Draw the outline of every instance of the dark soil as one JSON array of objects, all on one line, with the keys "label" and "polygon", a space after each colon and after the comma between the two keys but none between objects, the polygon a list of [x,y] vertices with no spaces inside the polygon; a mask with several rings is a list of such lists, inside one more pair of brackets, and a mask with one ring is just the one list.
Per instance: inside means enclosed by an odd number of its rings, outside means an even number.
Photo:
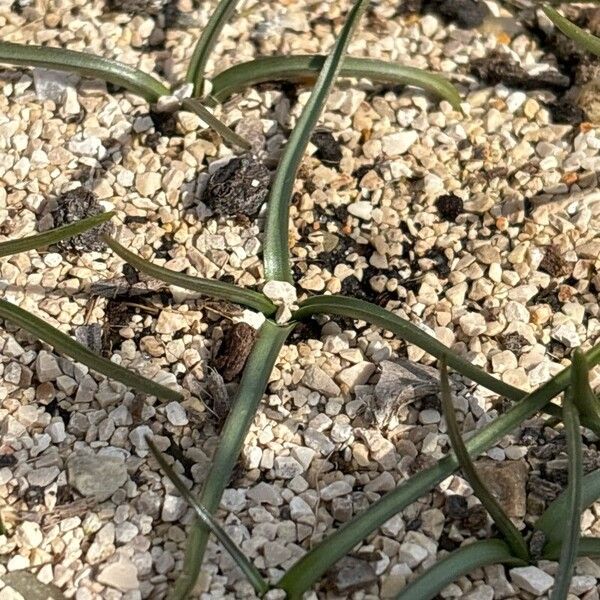
[{"label": "dark soil", "polygon": [[311,141],[317,148],[315,155],[326,166],[338,168],[342,158],[342,154],[340,144],[334,137],[330,131],[315,131],[311,137]]},{"label": "dark soil", "polygon": [[423,12],[433,13],[443,17],[446,21],[454,23],[460,28],[469,29],[480,26],[483,22],[490,14],[489,9],[483,0],[425,0],[423,3]]},{"label": "dark soil", "polygon": [[442,218],[448,221],[455,222],[459,215],[463,214],[463,200],[456,195],[451,193],[452,194],[445,194],[437,198],[435,203],[436,207]]},{"label": "dark soil", "polygon": [[544,256],[539,266],[539,270],[547,273],[553,277],[557,277],[568,276],[571,272],[571,265],[564,258],[559,248],[555,245],[551,245],[546,248]]}]

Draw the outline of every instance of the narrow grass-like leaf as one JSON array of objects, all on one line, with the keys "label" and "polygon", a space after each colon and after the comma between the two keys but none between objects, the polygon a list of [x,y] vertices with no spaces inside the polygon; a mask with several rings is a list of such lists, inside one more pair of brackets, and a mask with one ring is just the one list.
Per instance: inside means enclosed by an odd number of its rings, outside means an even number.
[{"label": "narrow grass-like leaf", "polygon": [[295,177],[313,130],[325,105],[328,96],[338,74],[348,45],[359,20],[369,3],[369,0],[358,0],[351,9],[344,25],[331,52],[324,63],[308,101],[286,145],[269,194],[265,231],[263,258],[266,279],[293,282],[290,266],[289,247],[289,206],[293,193]]},{"label": "narrow grass-like leaf", "polygon": [[96,354],[67,335],[49,325],[45,321],[15,305],[0,299],[0,317],[26,331],[55,348],[55,350],[68,356],[92,369],[139,391],[163,399],[181,401],[183,397],[178,392],[156,383]]},{"label": "narrow grass-like leaf", "polygon": [[0,535],[8,535],[8,531],[2,519],[2,513],[0,509]]},{"label": "narrow grass-like leaf", "polygon": [[501,381],[486,372],[454,352],[415,324],[369,302],[337,295],[326,295],[310,298],[301,303],[299,309],[294,313],[293,318],[300,320],[315,314],[327,314],[345,316],[358,320],[362,320],[390,331],[402,339],[419,347],[439,359],[446,356],[448,366],[476,382],[500,395],[513,400],[520,400],[526,393]]},{"label": "narrow grass-like leaf", "polygon": [[0,243],[0,257],[11,255],[30,250],[45,247],[49,245],[82,233],[90,229],[108,221],[114,214],[114,212],[106,212],[63,226],[38,234],[18,239],[8,241]]},{"label": "narrow grass-like leaf", "polygon": [[159,97],[170,93],[168,88],[155,78],[137,69],[119,62],[92,54],[52,47],[18,44],[4,41],[0,41],[0,63],[6,63],[19,66],[38,67],[75,73],[82,76],[103,80],[128,90],[141,96],[149,102],[156,102]]},{"label": "narrow grass-like leaf", "polygon": [[572,387],[573,391],[572,398],[582,422],[585,420],[585,426],[591,429],[596,435],[600,437],[600,402],[591,389],[589,382],[589,370],[587,366],[586,360],[581,350],[578,348],[573,351],[572,362],[574,374]]},{"label": "narrow grass-like leaf", "polygon": [[239,0],[220,0],[215,10],[212,14],[197,43],[189,63],[186,75],[186,82],[194,84],[194,95],[198,96],[203,93],[203,83],[205,75],[205,69],[208,58],[217,41],[217,39],[225,25],[233,13]]},{"label": "narrow grass-like leaf", "polygon": [[461,547],[439,561],[432,567],[415,579],[396,596],[396,600],[432,600],[445,587],[462,576],[467,575],[476,569],[481,567],[500,563],[512,566],[519,566],[527,564],[520,559],[512,555],[508,546],[500,540],[481,540]]},{"label": "narrow grass-like leaf", "polygon": [[[345,524],[323,540],[294,564],[277,584],[297,599],[302,593],[308,589],[334,564],[354,547],[389,519],[428,492],[457,469],[458,463],[455,456],[451,454],[430,467],[413,476],[405,483],[388,493],[366,510]],[[488,449],[526,420],[542,409],[553,398],[563,391],[569,383],[570,366],[559,373],[532,393],[522,396],[521,401],[491,423],[473,435],[466,443],[467,450],[471,456],[476,456]],[[596,345],[585,355],[590,367],[600,363],[600,345]],[[584,497],[587,492],[584,485]]]},{"label": "narrow grass-like leaf", "polygon": [[169,284],[200,293],[204,295],[229,301],[257,310],[266,315],[273,315],[276,311],[276,307],[269,299],[259,292],[245,289],[229,283],[187,275],[161,267],[143,259],[125,248],[110,236],[103,236],[103,240],[119,257],[145,274]]},{"label": "narrow grass-like leaf", "polygon": [[[2,583],[12,588],[27,600],[66,600],[61,591],[54,585],[41,583],[34,574],[28,571],[21,570],[12,572],[4,573],[1,577]],[[13,597],[9,593],[7,597]]]},{"label": "narrow grass-like leaf", "polygon": [[[317,79],[326,59],[324,55],[300,55],[298,56],[282,56],[260,57],[253,60],[235,65],[221,72],[212,79],[212,91],[206,101],[223,102],[234,93],[241,91],[250,86],[266,82],[281,81],[311,84]],[[448,101],[456,110],[460,110],[461,99],[455,86],[442,76],[434,73],[381,60],[355,57],[345,57],[339,72],[339,78],[365,78],[377,83],[414,86],[423,89]]]},{"label": "narrow grass-like leaf", "polygon": [[550,6],[545,5],[543,8],[544,12],[560,31],[568,37],[579,44],[587,50],[595,55],[600,56],[600,38],[597,37],[585,31],[567,19]]},{"label": "narrow grass-like leaf", "polygon": [[[600,538],[596,537],[581,537],[579,540],[577,555],[579,557],[587,556],[590,557],[600,557]],[[546,545],[543,552],[543,558],[547,560],[558,561],[561,555],[562,549],[562,542],[554,540]]]},{"label": "narrow grass-like leaf", "polygon": [[490,515],[515,556],[527,561],[529,557],[528,547],[523,537],[498,502],[487,488],[481,479],[462,439],[456,417],[452,400],[445,355],[441,361],[440,368],[441,390],[441,403],[447,427],[447,432],[453,449],[464,475],[482,504]]},{"label": "narrow grass-like leaf", "polygon": [[225,140],[234,145],[247,150],[251,148],[251,144],[244,138],[235,132],[224,123],[216,117],[196,98],[187,98],[182,101],[182,106],[197,114],[210,127],[222,136]]},{"label": "narrow grass-like leaf", "polygon": [[568,466],[568,481],[565,510],[560,520],[556,523],[556,527],[563,530],[562,541],[558,570],[556,574],[551,600],[567,600],[569,589],[575,566],[580,538],[582,502],[583,468],[582,444],[578,412],[573,399],[576,390],[582,388],[582,382],[575,381],[583,375],[587,384],[589,376],[587,369],[581,370],[573,365],[571,373],[572,384],[565,396],[563,410],[567,446]]},{"label": "narrow grass-like leaf", "polygon": [[[220,441],[212,461],[199,501],[209,513],[214,513],[218,507],[224,489],[228,486],[231,475],[247,434],[265,390],[280,350],[292,329],[293,325],[282,327],[268,320],[262,326],[255,344],[248,358],[239,386],[220,436]],[[191,528],[182,572],[170,596],[171,600],[183,600],[189,597],[198,576],[210,531],[197,519]]]},{"label": "narrow grass-like leaf", "polygon": [[263,595],[269,590],[269,586],[252,562],[248,559],[214,517],[205,509],[188,489],[180,478],[162,455],[150,437],[146,437],[147,443],[155,459],[180,494],[194,509],[198,517],[215,536],[234,560],[240,569],[246,576],[259,596]]},{"label": "narrow grass-like leaf", "polygon": [[[546,543],[550,545],[554,542],[560,542],[564,533],[561,529],[556,527],[556,524],[560,522],[567,510],[569,500],[566,489],[551,503],[543,514],[536,523],[535,528],[544,532],[546,539]],[[600,497],[600,468],[584,476],[582,482],[582,510],[596,502]]]}]

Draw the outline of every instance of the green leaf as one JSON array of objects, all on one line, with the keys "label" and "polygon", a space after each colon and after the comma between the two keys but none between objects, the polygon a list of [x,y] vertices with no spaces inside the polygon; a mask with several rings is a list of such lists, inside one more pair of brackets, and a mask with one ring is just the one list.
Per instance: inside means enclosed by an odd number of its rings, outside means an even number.
[{"label": "green leaf", "polygon": [[[564,532],[559,528],[555,524],[561,522],[568,509],[568,490],[565,490],[551,503],[543,514],[536,523],[535,528],[544,532],[547,546],[552,546],[555,542],[560,545]],[[590,506],[600,498],[600,468],[584,476],[582,482],[583,493],[582,494],[582,510]]]},{"label": "green leaf", "polygon": [[[253,85],[274,81],[286,81],[311,84],[315,81],[323,66],[327,56],[319,55],[302,55],[298,56],[278,56],[260,57],[253,60],[235,65],[221,72],[213,78],[211,95],[206,99],[216,102],[223,102],[233,94]],[[412,67],[407,67],[386,61],[364,58],[344,57],[339,74],[339,78],[365,78],[377,83],[414,86],[425,90],[446,100],[457,110],[461,110],[460,105],[461,100],[457,89],[443,76]]]},{"label": "green leaf", "polygon": [[233,302],[259,311],[268,316],[274,314],[277,310],[274,304],[261,293],[239,287],[235,285],[219,281],[201,278],[187,275],[161,267],[143,259],[125,248],[112,238],[104,235],[103,239],[110,248],[122,259],[147,275],[169,284],[200,293],[207,296]]},{"label": "green leaf", "polygon": [[[600,538],[596,537],[581,537],[579,540],[577,555],[579,557],[600,557]],[[559,542],[553,542],[544,548],[543,558],[547,560],[558,561],[562,550],[562,544]]]},{"label": "green leaf", "polygon": [[[293,565],[278,583],[293,598],[297,598],[315,582],[338,560],[389,519],[425,494],[454,472],[458,466],[457,458],[452,454],[440,460],[434,465],[413,476],[405,483],[385,495],[370,507],[342,526],[322,541]],[[470,455],[475,456],[485,451],[541,409],[553,398],[564,390],[569,383],[570,368],[566,368],[533,392],[522,397],[522,401],[472,436],[465,444]],[[600,344],[587,353],[586,358],[590,367],[600,363]],[[584,485],[584,497],[588,493]]]},{"label": "green leaf", "polygon": [[114,214],[114,212],[106,212],[57,228],[38,234],[19,239],[12,240],[0,243],[0,257],[11,255],[30,250],[44,247],[74,236],[107,222]]},{"label": "green leaf", "polygon": [[589,382],[589,370],[584,356],[581,350],[578,348],[573,351],[572,362],[574,375],[572,399],[579,414],[585,422],[586,426],[592,430],[596,435],[600,437],[600,402],[591,389]]},{"label": "green leaf", "polygon": [[216,117],[196,98],[187,98],[182,101],[182,106],[199,115],[204,122],[222,136],[225,140],[234,145],[247,150],[251,148],[251,144],[244,138],[236,133],[224,123]]},{"label": "green leaf", "polygon": [[481,540],[461,547],[439,561],[432,567],[415,579],[396,596],[396,600],[432,600],[445,587],[459,578],[468,574],[479,567],[501,563],[511,566],[521,566],[527,563],[512,555],[507,544],[499,540]]},{"label": "green leaf", "polygon": [[549,6],[545,5],[543,9],[545,13],[558,29],[564,33],[568,37],[582,46],[587,50],[595,55],[600,56],[600,38],[590,34],[571,22],[555,10]]},{"label": "green leaf", "polygon": [[315,314],[325,314],[345,316],[358,320],[362,320],[390,331],[404,340],[419,347],[438,359],[446,356],[448,365],[466,377],[504,397],[514,400],[520,400],[526,393],[497,379],[451,350],[418,326],[380,307],[365,301],[337,295],[328,295],[309,298],[301,303],[299,309],[294,313],[293,318],[299,320],[306,318]]},{"label": "green leaf", "polygon": [[154,457],[169,479],[182,496],[194,509],[199,519],[221,543],[253,586],[259,596],[264,595],[269,589],[269,585],[260,574],[254,565],[243,553],[227,533],[216,520],[192,494],[162,455],[150,437],[146,437],[146,441]]},{"label": "green leaf", "polygon": [[293,193],[294,181],[312,132],[326,103],[327,98],[339,72],[344,54],[354,31],[370,0],[358,0],[351,9],[332,51],[327,58],[323,65],[309,99],[284,149],[269,195],[264,239],[263,258],[266,279],[293,282],[290,266],[289,247],[289,206]]},{"label": "green leaf", "polygon": [[[227,487],[234,467],[269,380],[274,365],[280,350],[294,325],[283,327],[267,320],[261,327],[257,340],[249,356],[243,372],[242,378],[220,436],[220,441],[212,461],[199,501],[209,513],[214,513],[218,507],[223,491]],[[170,596],[171,600],[183,600],[189,597],[197,579],[208,539],[209,530],[197,519],[191,530],[182,572]]]},{"label": "green leaf", "polygon": [[466,478],[474,492],[490,515],[515,556],[527,561],[529,557],[528,547],[523,537],[498,502],[487,488],[481,479],[462,439],[456,418],[451,393],[445,357],[442,357],[440,366],[441,386],[441,403],[447,426],[447,431],[453,451]]},{"label": "green leaf", "polygon": [[587,368],[577,368],[574,362],[571,373],[571,387],[567,392],[564,402],[563,411],[567,445],[568,467],[568,481],[565,510],[560,521],[555,524],[557,528],[562,529],[562,548],[560,554],[559,564],[552,593],[551,600],[567,600],[578,551],[582,505],[583,465],[583,454],[579,420],[577,409],[573,400],[573,396],[583,383],[577,380],[583,376],[587,385],[589,374]]},{"label": "green leaf", "polygon": [[0,299],[0,317],[26,331],[55,348],[55,350],[68,356],[92,369],[139,391],[163,399],[181,401],[183,397],[178,392],[156,383],[131,371],[96,354],[67,335],[49,325],[43,320],[15,305]]},{"label": "green leaf", "polygon": [[11,587],[27,600],[66,600],[61,591],[54,585],[41,583],[33,573],[23,570],[19,571],[9,572],[2,575],[1,579],[4,584]]},{"label": "green leaf", "polygon": [[217,41],[218,36],[235,10],[239,0],[220,0],[215,10],[211,16],[198,41],[189,63],[186,75],[186,82],[194,84],[194,95],[198,96],[203,93],[203,84],[205,73],[205,69],[208,58]]},{"label": "green leaf", "polygon": [[141,96],[149,102],[156,102],[159,97],[170,93],[169,89],[155,78],[137,69],[116,61],[101,57],[94,54],[80,52],[59,48],[42,46],[17,44],[0,40],[0,63],[6,63],[19,66],[38,67],[75,73],[79,75],[109,82]]}]

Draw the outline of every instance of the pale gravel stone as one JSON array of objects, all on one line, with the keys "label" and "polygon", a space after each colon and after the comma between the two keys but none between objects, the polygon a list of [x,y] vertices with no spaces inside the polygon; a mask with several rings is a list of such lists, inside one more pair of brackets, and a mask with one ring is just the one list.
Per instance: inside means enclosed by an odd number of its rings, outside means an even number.
[{"label": "pale gravel stone", "polygon": [[521,589],[532,594],[537,597],[542,595],[550,589],[554,583],[554,578],[535,566],[528,566],[526,567],[519,567],[511,569],[509,572],[512,583]]},{"label": "pale gravel stone", "polygon": [[169,422],[175,426],[181,427],[187,425],[189,422],[185,408],[178,402],[174,401],[168,404],[165,408],[165,413]]},{"label": "pale gravel stone", "polygon": [[306,370],[302,378],[302,383],[308,387],[326,396],[330,397],[339,396],[341,392],[339,387],[329,375],[316,365],[311,365]]},{"label": "pale gravel stone", "polygon": [[101,454],[95,455],[82,452],[76,452],[70,456],[67,464],[68,478],[71,486],[84,496],[94,498],[97,502],[101,502],[111,497],[113,493],[124,485],[128,477],[124,461],[116,456]]},{"label": "pale gravel stone", "polygon": [[329,501],[335,498],[340,496],[344,496],[352,492],[352,486],[348,482],[344,480],[340,480],[332,483],[322,489],[320,493],[321,499],[325,501]]},{"label": "pale gravel stone", "polygon": [[102,584],[116,589],[123,592],[138,589],[138,574],[137,569],[133,563],[121,556],[118,562],[112,563],[101,569],[97,576],[97,581]]}]

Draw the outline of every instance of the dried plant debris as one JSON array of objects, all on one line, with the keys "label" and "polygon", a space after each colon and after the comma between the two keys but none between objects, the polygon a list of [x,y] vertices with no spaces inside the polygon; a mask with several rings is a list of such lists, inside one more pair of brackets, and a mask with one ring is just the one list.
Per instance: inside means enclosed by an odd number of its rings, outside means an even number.
[{"label": "dried plant debris", "polygon": [[128,13],[134,15],[138,14],[155,16],[166,10],[168,6],[173,3],[173,0],[107,0],[107,10],[111,11]]},{"label": "dried plant debris", "polygon": [[431,367],[414,363],[404,360],[399,360],[395,362],[389,361],[382,361],[380,378],[375,387],[374,402],[371,408],[376,421],[379,427],[385,427],[401,407],[438,391],[439,387],[439,373]]},{"label": "dried plant debris", "polygon": [[[57,200],[57,206],[52,212],[55,227],[65,225],[105,212],[94,193],[85,187],[81,186],[61,195]],[[111,223],[106,223],[78,235],[62,241],[57,244],[60,249],[70,251],[79,252],[104,251],[105,245],[100,236],[105,233],[110,233],[112,229]]]},{"label": "dried plant debris", "polygon": [[529,90],[541,89],[562,90],[570,88],[570,78],[554,70],[546,70],[534,75],[529,74],[509,53],[499,50],[493,50],[486,57],[475,59],[470,64],[471,73],[481,81],[489,85],[502,84],[506,86]]},{"label": "dried plant debris", "polygon": [[550,245],[545,250],[544,256],[539,266],[539,270],[543,271],[556,278],[567,276],[571,273],[572,269],[571,265],[565,259],[559,247],[555,245]]},{"label": "dried plant debris", "polygon": [[245,322],[240,322],[235,324],[226,332],[214,362],[215,367],[221,374],[224,380],[228,382],[236,378],[242,370],[256,339],[256,330]]},{"label": "dried plant debris", "polygon": [[271,180],[271,174],[263,162],[254,156],[248,154],[232,159],[213,173],[209,178],[204,195],[204,201],[211,210],[222,216],[233,216],[240,215],[253,216],[257,213],[267,197]]}]

